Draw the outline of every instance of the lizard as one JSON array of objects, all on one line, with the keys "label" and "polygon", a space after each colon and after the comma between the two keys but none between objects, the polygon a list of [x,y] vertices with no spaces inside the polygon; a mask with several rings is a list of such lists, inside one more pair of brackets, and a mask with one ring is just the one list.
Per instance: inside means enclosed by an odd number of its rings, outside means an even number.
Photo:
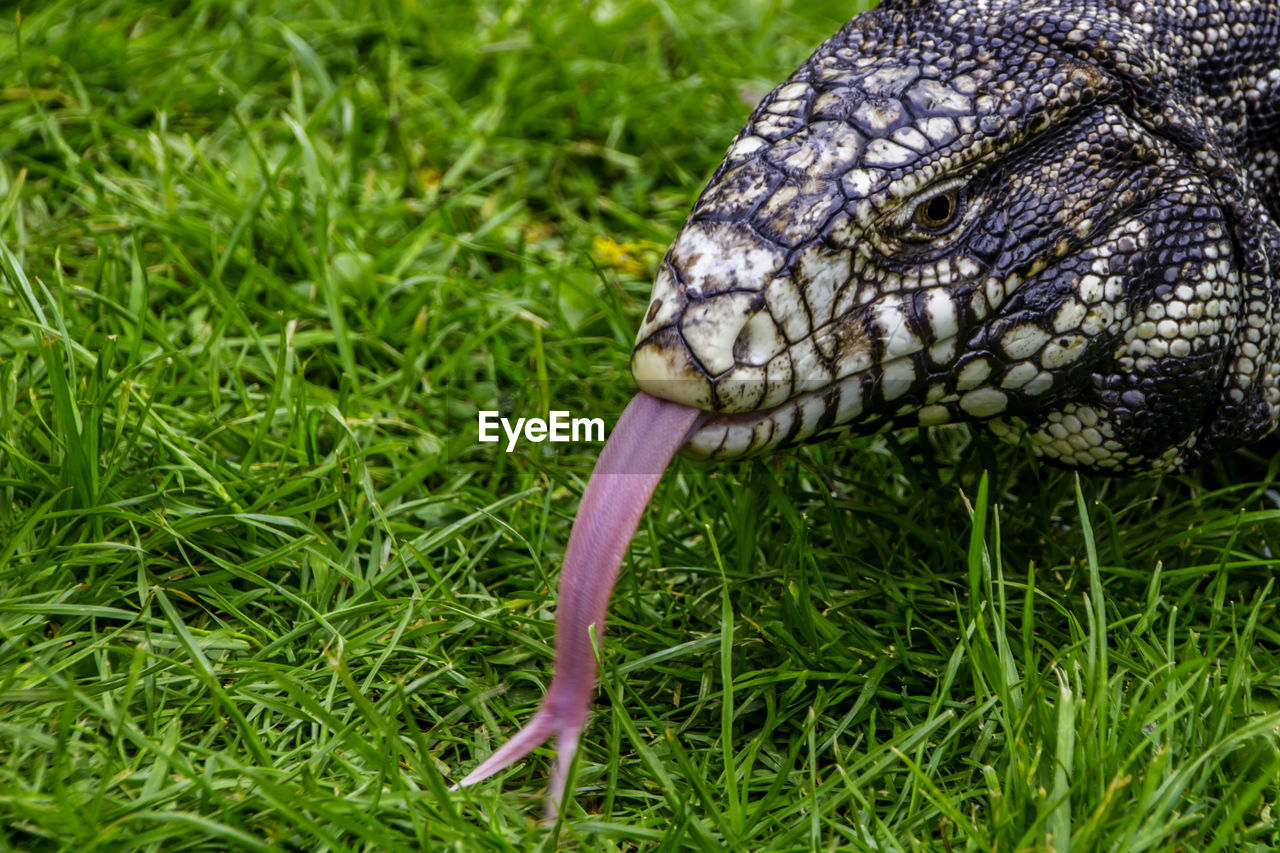
[{"label": "lizard", "polygon": [[535,718],[458,783],[470,785],[513,763],[549,737],[559,740],[548,806],[558,804],[588,708],[596,670],[590,630],[600,629],[625,548],[666,464],[676,452],[713,461],[739,458],[843,432],[972,421],[1059,464],[1117,475],[1160,474],[1274,431],[1280,410],[1280,6],[1276,0],[889,0],[852,19],[759,104],[735,139],[661,262],[630,361],[640,392],[617,422],[584,494],[565,557],[557,616],[555,676]]},{"label": "lizard", "polygon": [[756,107],[662,261],[632,358],[633,375],[644,391],[716,413],[685,446],[686,455],[728,460],[832,432],[971,421],[1066,465],[1118,473],[1171,471],[1272,431],[1280,411],[1280,6],[1271,0],[891,0],[853,19]]}]

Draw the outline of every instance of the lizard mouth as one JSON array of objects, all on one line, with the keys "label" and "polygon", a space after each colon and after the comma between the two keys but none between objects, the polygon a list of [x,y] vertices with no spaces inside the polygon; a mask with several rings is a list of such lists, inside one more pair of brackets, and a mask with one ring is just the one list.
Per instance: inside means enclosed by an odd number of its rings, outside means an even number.
[{"label": "lizard mouth", "polygon": [[[954,360],[959,330],[951,298],[946,296],[949,312],[941,323],[931,316],[932,339],[912,330],[925,324],[907,315],[908,304],[884,302],[781,346],[755,346],[748,325],[743,332],[710,323],[696,329],[701,336],[688,336],[675,323],[643,336],[632,353],[631,368],[639,387],[648,394],[711,413],[690,435],[680,454],[699,459],[731,460],[802,442],[853,422],[866,425],[869,419],[890,420],[921,409],[921,423],[938,424],[954,420],[963,406],[954,388],[934,377]],[[777,336],[762,336],[768,344],[778,340]]]},{"label": "lizard mouth", "polygon": [[876,342],[864,337],[844,341],[844,358],[817,364],[809,353],[817,350],[812,336],[787,349],[790,369],[777,375],[750,364],[739,364],[712,378],[676,339],[651,338],[632,351],[632,372],[639,387],[648,394],[710,413],[690,433],[679,453],[689,458],[722,461],[757,455],[784,446],[798,444],[857,422],[863,429],[917,412],[920,424],[936,425],[999,413],[1003,405],[984,410],[984,393],[1004,397],[998,390],[967,390],[935,378],[954,361],[959,335],[952,333],[925,346],[919,339],[894,347],[894,340]]},{"label": "lizard mouth", "polygon": [[741,411],[717,411],[708,403],[711,385],[707,380],[675,379],[644,374],[637,369],[636,377],[641,389],[650,395],[696,407],[711,413],[690,432],[680,454],[697,459],[724,461],[757,455],[782,446],[800,443],[820,434],[843,426],[863,415],[867,398],[884,396],[882,372],[869,369],[832,380],[815,381],[778,403],[764,408]]},{"label": "lizard mouth", "polygon": [[711,416],[689,435],[680,454],[697,459],[730,460],[754,455],[781,445],[800,442],[823,431],[837,426],[861,414],[862,376],[850,376],[822,387],[802,392],[770,408],[744,412],[719,413]]}]

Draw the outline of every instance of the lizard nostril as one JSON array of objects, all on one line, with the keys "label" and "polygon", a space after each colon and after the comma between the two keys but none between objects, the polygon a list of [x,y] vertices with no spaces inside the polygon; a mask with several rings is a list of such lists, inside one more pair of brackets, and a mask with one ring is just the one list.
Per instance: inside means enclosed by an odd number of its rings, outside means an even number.
[{"label": "lizard nostril", "polygon": [[662,306],[663,302],[662,298],[655,298],[652,302],[645,319],[645,323],[652,323],[657,315]]}]

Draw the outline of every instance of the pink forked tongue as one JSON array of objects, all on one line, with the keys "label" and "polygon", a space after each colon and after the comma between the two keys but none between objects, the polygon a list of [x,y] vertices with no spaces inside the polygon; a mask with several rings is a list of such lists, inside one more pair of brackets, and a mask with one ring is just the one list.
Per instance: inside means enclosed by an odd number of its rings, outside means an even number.
[{"label": "pink forked tongue", "polygon": [[568,773],[588,711],[596,677],[596,666],[589,628],[595,624],[597,636],[602,634],[608,602],[627,548],[663,471],[705,412],[658,398],[638,393],[621,415],[593,470],[572,529],[561,574],[556,616],[555,662],[552,683],[535,716],[507,742],[457,784],[458,788],[478,782],[519,760],[554,735],[557,739],[557,759],[548,794],[548,814],[554,814],[564,791]]}]

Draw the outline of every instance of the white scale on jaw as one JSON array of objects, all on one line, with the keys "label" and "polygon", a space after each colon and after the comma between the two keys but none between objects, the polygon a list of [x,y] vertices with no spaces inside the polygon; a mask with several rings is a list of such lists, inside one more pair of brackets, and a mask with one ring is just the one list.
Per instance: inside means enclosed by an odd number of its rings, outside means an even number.
[{"label": "white scale on jaw", "polygon": [[681,322],[681,333],[690,349],[710,375],[717,376],[735,366],[734,345],[742,329],[740,319],[751,312],[752,294],[740,292],[732,292],[711,297],[688,307]]}]

